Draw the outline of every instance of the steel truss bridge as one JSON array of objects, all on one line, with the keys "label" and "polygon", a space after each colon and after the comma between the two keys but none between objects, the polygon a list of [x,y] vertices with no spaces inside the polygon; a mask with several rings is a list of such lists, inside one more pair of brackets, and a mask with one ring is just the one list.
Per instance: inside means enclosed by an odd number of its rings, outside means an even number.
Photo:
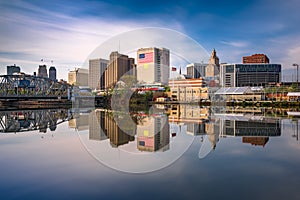
[{"label": "steel truss bridge", "polygon": [[43,110],[24,110],[2,111],[0,113],[0,132],[7,133],[11,133],[31,131],[38,130],[46,134],[48,127],[51,132],[52,131],[56,130],[57,125],[62,123],[68,121],[74,117],[74,113],[72,113],[67,109],[45,109]]},{"label": "steel truss bridge", "polygon": [[0,99],[54,99],[59,97],[62,98],[68,98],[68,90],[69,86],[67,83],[55,82],[48,78],[39,77],[28,75],[0,75]]}]

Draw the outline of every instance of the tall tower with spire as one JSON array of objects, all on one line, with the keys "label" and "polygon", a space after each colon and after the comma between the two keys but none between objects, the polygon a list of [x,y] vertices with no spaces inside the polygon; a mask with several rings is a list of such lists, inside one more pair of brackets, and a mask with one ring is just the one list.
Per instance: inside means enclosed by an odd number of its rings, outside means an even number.
[{"label": "tall tower with spire", "polygon": [[212,51],[208,66],[207,65],[205,73],[206,77],[206,78],[209,82],[213,81],[214,83],[218,83],[219,77],[220,66],[219,63],[219,59],[216,53],[215,49],[212,50],[214,51]]},{"label": "tall tower with spire", "polygon": [[211,54],[210,61],[209,59],[209,64],[213,64],[217,66],[219,66],[219,58],[217,57],[215,49],[214,48]]}]

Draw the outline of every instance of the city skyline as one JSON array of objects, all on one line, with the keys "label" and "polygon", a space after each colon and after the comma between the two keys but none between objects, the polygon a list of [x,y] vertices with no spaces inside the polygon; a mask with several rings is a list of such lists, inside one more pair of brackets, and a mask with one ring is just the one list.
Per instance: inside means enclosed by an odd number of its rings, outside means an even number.
[{"label": "city skyline", "polygon": [[151,27],[156,27],[172,29],[187,35],[199,43],[209,52],[214,48],[217,50],[221,62],[234,63],[241,63],[243,56],[251,55],[257,53],[263,53],[269,56],[270,62],[282,64],[284,70],[290,69],[294,71],[292,64],[300,62],[298,56],[300,52],[299,28],[294,25],[300,21],[297,12],[300,5],[297,1],[282,1],[275,4],[270,1],[263,1],[255,0],[246,2],[233,1],[221,2],[200,2],[192,1],[188,3],[181,1],[172,4],[161,2],[159,4],[147,5],[141,2],[113,2],[95,1],[91,2],[81,1],[66,2],[62,4],[57,1],[48,2],[18,1],[0,2],[1,11],[1,43],[0,56],[1,74],[5,74],[6,66],[15,64],[21,67],[23,71],[29,74],[37,69],[42,57],[47,63],[53,60],[58,72],[58,79],[67,77],[67,72],[75,67],[80,67],[91,52],[100,44],[115,35],[138,28]]}]

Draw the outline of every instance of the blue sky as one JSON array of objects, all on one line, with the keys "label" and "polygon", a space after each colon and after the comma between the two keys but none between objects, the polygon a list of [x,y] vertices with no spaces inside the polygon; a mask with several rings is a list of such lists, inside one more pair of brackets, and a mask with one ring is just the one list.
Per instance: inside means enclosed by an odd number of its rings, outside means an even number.
[{"label": "blue sky", "polygon": [[233,0],[197,1],[142,1],[138,0],[126,1],[84,1],[80,0],[66,1],[28,1],[16,0],[8,1],[0,0],[0,7],[0,67],[0,73],[5,74],[7,65],[16,64],[21,66],[24,72],[31,73],[36,70],[41,58],[48,62],[53,59],[58,71],[58,77],[66,79],[67,71],[80,66],[91,52],[103,42],[115,35],[138,28],[149,27],[159,27],[172,29],[183,33],[192,38],[200,44],[209,52],[215,48],[221,61],[230,63],[241,62],[242,56],[257,53],[263,53],[267,54],[272,63],[282,63],[284,71],[290,69],[293,63],[300,63],[300,2],[296,0],[259,0],[237,1]]}]

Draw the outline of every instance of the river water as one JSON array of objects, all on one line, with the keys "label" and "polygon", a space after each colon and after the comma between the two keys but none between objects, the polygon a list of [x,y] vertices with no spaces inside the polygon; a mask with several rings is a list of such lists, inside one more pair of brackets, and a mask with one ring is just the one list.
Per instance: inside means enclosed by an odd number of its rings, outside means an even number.
[{"label": "river water", "polygon": [[228,108],[222,109],[185,105],[158,105],[144,111],[121,112],[94,108],[86,109],[1,110],[0,132],[0,199],[222,199],[299,199],[300,157],[299,120],[295,111],[254,108]]}]

